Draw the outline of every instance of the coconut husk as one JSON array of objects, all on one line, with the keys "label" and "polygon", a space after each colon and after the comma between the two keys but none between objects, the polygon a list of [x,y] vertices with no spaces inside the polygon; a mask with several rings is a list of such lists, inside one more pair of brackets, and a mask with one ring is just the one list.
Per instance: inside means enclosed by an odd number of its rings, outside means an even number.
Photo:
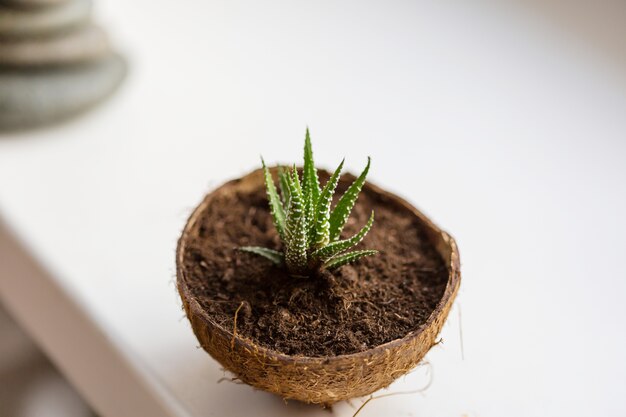
[{"label": "coconut husk", "polygon": [[326,357],[309,357],[288,355],[260,346],[253,341],[236,333],[236,328],[226,328],[215,322],[193,297],[187,286],[183,261],[188,239],[198,219],[215,196],[224,193],[242,192],[264,186],[261,169],[236,180],[228,182],[205,197],[204,201],[196,208],[185,226],[177,247],[177,285],[185,310],[194,332],[202,347],[226,369],[232,372],[242,381],[256,388],[274,393],[286,399],[293,399],[308,403],[328,405],[343,400],[367,395],[389,385],[396,379],[413,369],[436,342],[437,337],[447,317],[460,285],[460,265],[458,249],[453,238],[440,229],[418,210],[399,197],[369,183],[365,184],[364,189],[368,192],[383,195],[390,203],[402,206],[410,211],[418,219],[431,242],[444,261],[448,272],[448,280],[443,296],[425,323],[404,337],[358,353]]}]

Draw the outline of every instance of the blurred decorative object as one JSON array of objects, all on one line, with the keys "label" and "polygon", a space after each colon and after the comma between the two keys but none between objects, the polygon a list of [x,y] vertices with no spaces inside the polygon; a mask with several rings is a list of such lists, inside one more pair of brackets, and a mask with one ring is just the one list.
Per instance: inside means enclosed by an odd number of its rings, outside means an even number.
[{"label": "blurred decorative object", "polygon": [[126,75],[126,61],[112,50],[105,32],[90,21],[92,5],[91,0],[0,0],[0,130],[11,130],[41,125],[71,116],[96,104],[113,92]]}]

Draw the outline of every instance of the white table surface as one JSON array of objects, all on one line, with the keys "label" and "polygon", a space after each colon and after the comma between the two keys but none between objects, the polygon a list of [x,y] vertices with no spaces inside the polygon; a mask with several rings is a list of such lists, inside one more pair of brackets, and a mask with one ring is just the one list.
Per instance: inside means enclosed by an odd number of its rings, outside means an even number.
[{"label": "white table surface", "polygon": [[131,60],[131,74],[115,98],[82,118],[50,128],[0,136],[0,216],[3,221],[0,258],[0,298],[102,416],[351,416],[362,400],[339,404],[330,413],[227,382],[218,383],[224,372],[197,346],[174,286],[174,248],[189,212],[213,186],[258,167],[261,152],[269,162],[299,159],[305,126],[310,126],[318,164],[331,168],[345,155],[350,171],[361,169],[367,155],[373,156],[371,180],[408,198],[458,239],[463,277],[459,299],[442,333],[443,342],[427,355],[431,368],[423,367],[391,386],[387,392],[417,389],[435,375],[425,393],[380,399],[369,404],[359,416],[618,416],[626,414],[626,329],[626,262],[626,70],[608,52],[521,4],[496,2],[362,2],[194,1],[170,2],[106,0],[97,5],[100,18]]}]

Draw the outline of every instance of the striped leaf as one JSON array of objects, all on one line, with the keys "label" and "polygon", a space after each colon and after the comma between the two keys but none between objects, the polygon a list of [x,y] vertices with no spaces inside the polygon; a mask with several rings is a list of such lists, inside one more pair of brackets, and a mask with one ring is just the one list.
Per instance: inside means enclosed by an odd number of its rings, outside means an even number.
[{"label": "striped leaf", "polygon": [[373,210],[368,221],[358,233],[352,237],[348,239],[336,241],[329,244],[313,252],[311,255],[314,260],[324,262],[346,250],[360,243],[369,231],[374,221],[374,213]]},{"label": "striped leaf", "polygon": [[309,131],[307,126],[306,133],[304,151],[304,160],[302,186],[303,184],[304,195],[310,194],[312,203],[313,203],[310,208],[312,211],[316,204],[321,191],[317,170],[314,165],[313,153],[312,148]]},{"label": "striped leaf", "polygon": [[324,265],[327,269],[332,270],[347,264],[355,261],[363,257],[373,255],[379,252],[376,250],[362,250],[360,251],[355,251],[346,253],[330,259]]},{"label": "striped leaf", "polygon": [[291,191],[292,193],[296,191],[300,193],[302,198],[302,189],[300,179],[297,168],[295,164],[293,164],[291,171]]},{"label": "striped leaf", "polygon": [[285,261],[288,271],[293,275],[301,276],[306,274],[307,262],[307,226],[306,217],[304,211],[304,204],[302,191],[299,180],[297,171],[295,165],[291,173],[290,184],[291,191],[290,204],[288,211],[286,227],[286,242]]},{"label": "striped leaf", "polygon": [[306,232],[307,236],[307,248],[310,248],[314,237],[314,233],[312,233],[312,227],[315,223],[315,213],[313,200],[313,196],[309,193],[304,195],[305,201],[305,212],[307,223],[307,228]]},{"label": "striped leaf", "polygon": [[370,167],[370,158],[368,157],[367,165],[361,174],[352,184],[340,199],[330,215],[329,240],[334,241],[339,238],[342,230],[357,199],[365,180]]},{"label": "striped leaf", "polygon": [[285,236],[285,214],[283,206],[280,199],[279,199],[275,185],[269,169],[261,157],[264,173],[265,185],[270,207],[271,214],[273,218],[274,224],[281,238]]},{"label": "striped leaf", "polygon": [[268,259],[277,265],[281,265],[284,260],[283,253],[268,248],[252,246],[245,246],[239,248],[239,250],[259,255]]},{"label": "striped leaf", "polygon": [[279,183],[282,200],[283,206],[285,208],[289,207],[290,188],[289,187],[289,176],[288,172],[283,167],[279,167],[278,170]]},{"label": "striped leaf", "polygon": [[312,241],[315,247],[321,247],[325,245],[329,242],[329,233],[330,225],[329,221],[330,217],[330,207],[333,195],[339,180],[340,174],[344,164],[344,160],[343,159],[328,181],[321,192],[316,206],[315,215],[315,224],[313,232],[314,233],[314,237]]}]

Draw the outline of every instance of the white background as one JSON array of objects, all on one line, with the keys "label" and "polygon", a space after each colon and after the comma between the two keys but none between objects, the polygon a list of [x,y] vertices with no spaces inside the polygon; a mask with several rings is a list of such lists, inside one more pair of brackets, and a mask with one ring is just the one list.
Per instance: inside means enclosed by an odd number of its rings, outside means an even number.
[{"label": "white background", "polygon": [[[83,118],[51,128],[0,137],[0,215],[21,241],[133,365],[145,370],[144,378],[159,389],[180,416],[328,416],[326,411],[293,403],[286,406],[277,397],[227,382],[216,383],[224,375],[217,364],[200,350],[182,311],[174,284],[174,248],[189,212],[211,188],[257,167],[261,152],[268,161],[293,161],[300,158],[305,126],[310,126],[317,163],[331,168],[345,155],[351,172],[361,169],[368,154],[373,158],[370,180],[409,199],[458,240],[461,254],[463,280],[457,304],[442,333],[444,342],[428,354],[433,383],[425,393],[380,399],[369,404],[359,416],[590,416],[618,416],[626,414],[625,251],[626,211],[626,68],[619,42],[600,43],[608,37],[586,37],[537,8],[502,2],[232,1],[104,1],[97,6],[100,19],[131,61],[131,74],[115,98]],[[422,368],[391,386],[387,393],[416,389],[428,382],[427,368]],[[337,405],[331,415],[351,416],[362,400]],[[78,389],[93,399],[108,382]]]}]

